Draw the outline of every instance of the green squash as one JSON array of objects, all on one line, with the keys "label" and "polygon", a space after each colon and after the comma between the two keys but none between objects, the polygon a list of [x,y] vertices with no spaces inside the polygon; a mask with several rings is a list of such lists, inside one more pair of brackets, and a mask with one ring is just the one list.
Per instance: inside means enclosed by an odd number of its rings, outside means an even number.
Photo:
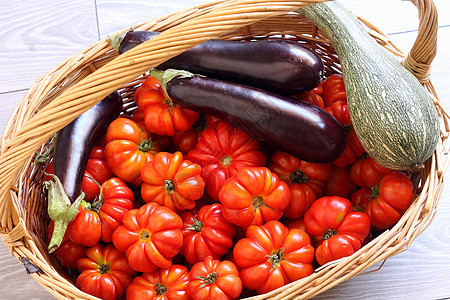
[{"label": "green squash", "polygon": [[412,170],[420,168],[427,159],[431,156],[435,149],[440,136],[439,119],[436,108],[431,97],[413,74],[403,67],[396,57],[376,42],[342,4],[336,1],[314,4],[301,9],[298,12],[311,20],[316,26],[326,34],[340,59],[351,119],[356,133],[367,153],[378,163],[388,168],[398,170]]}]

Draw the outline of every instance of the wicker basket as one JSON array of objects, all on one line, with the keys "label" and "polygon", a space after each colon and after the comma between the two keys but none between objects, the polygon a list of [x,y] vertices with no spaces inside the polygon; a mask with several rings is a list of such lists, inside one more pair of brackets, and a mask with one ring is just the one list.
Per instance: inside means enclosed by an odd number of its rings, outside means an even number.
[{"label": "wicker basket", "polygon": [[[33,163],[36,153],[48,148],[53,134],[114,90],[119,89],[125,100],[125,110],[130,111],[134,108],[132,95],[136,87],[145,77],[145,72],[172,57],[200,43],[212,38],[243,40],[255,38],[287,38],[301,41],[317,51],[326,64],[327,75],[340,72],[339,60],[325,36],[305,18],[293,12],[300,7],[323,0],[294,1],[230,0],[207,4],[134,26],[135,30],[154,30],[163,32],[155,38],[119,56],[112,49],[106,39],[94,44],[80,53],[69,58],[41,77],[32,85],[27,94],[15,110],[6,127],[1,142],[0,171],[0,194],[1,236],[9,251],[18,259],[32,263],[36,267],[31,276],[58,299],[97,299],[82,292],[75,287],[73,274],[61,267],[54,257],[47,254],[46,229],[49,221],[46,208],[46,196],[42,188],[44,166],[37,166]],[[394,227],[382,233],[353,255],[330,263],[318,269],[310,276],[267,294],[255,297],[277,299],[308,298],[318,294],[366,270],[373,265],[407,249],[415,238],[427,227],[434,216],[442,189],[443,176],[448,164],[448,157],[443,154],[448,151],[448,115],[444,110],[429,78],[429,69],[436,52],[437,12],[432,0],[410,0],[418,7],[420,20],[419,35],[412,49],[406,56],[389,41],[388,37],[369,23],[361,19],[369,32],[378,42],[401,59],[406,67],[418,78],[433,97],[442,122],[441,139],[434,154],[426,163],[424,169],[414,176],[417,195],[412,205]]]}]

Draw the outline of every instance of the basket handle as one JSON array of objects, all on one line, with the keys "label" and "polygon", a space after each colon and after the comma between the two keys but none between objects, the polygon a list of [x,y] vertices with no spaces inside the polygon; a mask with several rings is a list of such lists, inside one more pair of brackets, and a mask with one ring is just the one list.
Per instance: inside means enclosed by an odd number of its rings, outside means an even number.
[{"label": "basket handle", "polygon": [[424,84],[430,81],[430,71],[432,62],[436,55],[437,49],[438,16],[436,6],[432,0],[409,0],[417,7],[419,14],[419,25],[417,38],[411,49],[403,60],[402,63],[410,72],[414,74],[419,81]]}]

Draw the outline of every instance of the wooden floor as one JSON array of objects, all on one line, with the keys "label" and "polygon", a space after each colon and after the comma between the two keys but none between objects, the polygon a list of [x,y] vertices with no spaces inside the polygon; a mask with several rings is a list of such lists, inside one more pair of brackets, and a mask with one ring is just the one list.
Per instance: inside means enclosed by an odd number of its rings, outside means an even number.
[{"label": "wooden floor", "polygon": [[[16,0],[12,2],[5,0],[0,0],[1,15],[0,20],[0,132],[2,132],[6,123],[14,108],[25,94],[31,83],[58,63],[95,42],[118,30],[146,20],[199,4],[207,0],[172,0],[162,1],[140,0],[41,0],[33,1]],[[408,250],[387,260],[383,267],[378,271],[351,279],[319,295],[316,299],[420,299],[450,299],[450,196],[449,175],[446,184],[438,208],[438,212],[432,224],[416,239]],[[408,1],[392,0],[339,0],[348,8],[358,15],[376,25],[391,37],[395,44],[405,51],[411,47],[417,34],[418,19],[416,7]],[[52,297],[28,275],[22,265],[11,256],[2,243],[0,243],[0,299],[48,299]],[[438,52],[432,71],[432,79],[446,106],[450,108],[450,0],[435,0],[439,13],[439,31]]]}]

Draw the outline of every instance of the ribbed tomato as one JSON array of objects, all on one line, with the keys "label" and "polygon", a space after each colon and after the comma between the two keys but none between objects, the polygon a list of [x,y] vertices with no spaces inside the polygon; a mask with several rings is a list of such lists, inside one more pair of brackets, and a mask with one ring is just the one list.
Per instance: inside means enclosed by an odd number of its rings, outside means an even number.
[{"label": "ribbed tomato", "polygon": [[193,299],[198,300],[206,299],[225,300],[237,299],[242,291],[242,282],[239,276],[239,271],[233,262],[225,260],[223,261],[215,260],[209,255],[205,260],[197,263],[191,268],[187,290],[188,295]]},{"label": "ribbed tomato", "polygon": [[227,221],[223,216],[222,211],[222,206],[219,202],[214,204],[203,206],[195,215],[190,212],[184,212],[180,215],[183,221],[183,228],[182,230],[184,242],[180,252],[186,259],[189,263],[193,264],[197,262],[202,261],[208,256],[212,256],[213,259],[218,259],[227,253],[233,245],[233,238],[235,234],[235,226]]},{"label": "ribbed tomato", "polygon": [[199,164],[202,168],[202,176],[205,180],[206,186],[206,191],[213,200],[218,201],[219,192],[226,179],[232,177],[236,172],[244,167],[261,167],[265,165],[266,160],[265,156],[259,149],[259,141],[242,129],[234,127],[227,123],[221,122],[216,128],[209,128],[204,131],[200,140],[197,144],[195,149],[188,153],[187,158],[193,162]]},{"label": "ribbed tomato", "polygon": [[160,145],[152,140],[151,134],[140,124],[128,118],[118,118],[109,125],[106,133],[105,140],[106,144],[105,149],[106,160],[109,166],[115,175],[125,181],[137,185],[142,185],[140,174],[142,167],[146,162],[150,161],[154,154],[160,151]]},{"label": "ribbed tomato", "polygon": [[304,220],[307,233],[309,234],[316,248],[316,252],[315,256],[318,263],[322,265],[334,260],[351,255],[355,252],[360,249],[362,244],[370,232],[370,220],[367,214],[360,212],[353,212],[352,204],[350,200],[337,196],[325,196],[315,201],[309,210],[305,213]]},{"label": "ribbed tomato", "polygon": [[100,244],[86,250],[87,257],[79,260],[77,264],[78,268],[81,273],[77,278],[76,282],[76,286],[87,293],[105,300],[113,300],[124,295],[135,273],[130,267],[124,253],[118,250],[110,243],[104,247]]},{"label": "ribbed tomato", "polygon": [[127,186],[125,182],[117,177],[113,177],[102,184],[102,198],[99,205],[98,212],[101,224],[101,240],[107,243],[112,242],[112,234],[119,226],[123,224],[123,220],[125,213],[134,208],[133,204],[134,200],[134,195],[131,189]]},{"label": "ribbed tomato", "polygon": [[350,166],[342,168],[335,166],[334,165],[331,176],[326,183],[323,193],[324,196],[340,196],[346,198],[350,198],[354,191],[356,191],[356,185],[352,181],[350,175]]},{"label": "ribbed tomato", "polygon": [[378,184],[370,188],[364,187],[355,192],[352,196],[351,199],[354,205],[359,209],[367,213],[370,219],[371,226],[378,229],[386,229],[394,225],[401,217],[406,209],[410,206],[414,196],[414,187],[409,177],[402,172],[393,172],[385,175],[381,178]]},{"label": "ribbed tomato", "polygon": [[201,175],[201,169],[199,165],[184,159],[182,153],[178,151],[172,154],[167,152],[161,152],[155,155],[151,161],[143,166],[141,173],[143,183],[141,187],[141,196],[145,202],[154,202],[167,207],[175,211],[180,211],[195,208],[195,201],[201,198],[204,192],[205,183]]},{"label": "ribbed tomato", "polygon": [[106,158],[104,152],[104,148],[99,146],[95,146],[92,151],[86,167],[85,172],[82,183],[82,190],[85,194],[84,200],[89,202],[93,201],[100,196],[100,185],[104,183],[107,180],[113,177],[113,173],[107,163]]},{"label": "ribbed tomato", "polygon": [[325,107],[331,106],[333,103],[340,102],[346,103],[347,101],[346,92],[342,74],[333,74],[326,79],[323,83],[322,87],[323,91],[321,95],[324,101]]},{"label": "ribbed tomato", "polygon": [[354,163],[359,157],[365,153],[365,150],[362,146],[357,136],[352,124],[348,107],[347,103],[337,101],[324,109],[331,114],[344,128],[347,135],[347,140],[346,145],[343,152],[339,158],[333,162],[334,165],[340,167],[345,167],[350,165]]},{"label": "ribbed tomato", "polygon": [[318,197],[322,196],[323,190],[332,173],[332,165],[329,163],[323,164],[319,164],[303,161],[291,155],[281,151],[277,151],[272,157],[269,166],[270,170],[278,175],[280,179],[284,181],[288,184],[291,194],[291,199],[290,203],[285,209],[283,215],[288,218],[295,219],[302,217],[306,211]]},{"label": "ribbed tomato", "polygon": [[143,116],[146,128],[151,132],[160,135],[165,135],[172,136],[178,131],[185,131],[190,129],[197,120],[199,116],[199,113],[180,106],[176,104],[159,89],[147,88],[149,89],[144,90],[139,97],[138,104],[139,109],[143,112]]},{"label": "ribbed tomato", "polygon": [[262,167],[247,167],[239,170],[233,177],[226,180],[219,194],[219,199],[223,206],[223,214],[226,220],[241,227],[246,227],[250,225],[261,225],[267,221],[280,219],[285,209],[289,204],[291,200],[291,194],[288,186],[284,181],[280,180],[276,174],[271,172],[268,168]]},{"label": "ribbed tomato", "polygon": [[190,299],[186,293],[186,289],[189,282],[189,271],[184,265],[173,265],[168,268],[160,268],[150,273],[144,273],[140,276],[135,277],[128,287],[126,295],[127,295],[127,300],[143,300],[147,299],[170,300],[186,300]]},{"label": "ribbed tomato", "polygon": [[[77,261],[80,259],[85,257],[85,251],[89,248],[83,245],[77,244],[73,242],[69,239],[67,235],[67,230],[59,247],[59,248],[54,251],[54,255],[63,266],[70,269],[77,270]],[[48,231],[48,242],[50,242],[52,235],[54,227],[54,222],[53,220],[49,222]]]},{"label": "ribbed tomato", "polygon": [[367,187],[369,188],[377,184],[381,177],[386,174],[395,171],[384,167],[379,164],[369,156],[364,156],[359,158],[356,162],[352,164],[350,171],[350,176],[353,183],[358,186],[363,187]]},{"label": "ribbed tomato", "polygon": [[101,222],[97,212],[93,209],[91,209],[91,204],[82,200],[82,205],[80,205],[76,218],[71,222],[67,229],[67,235],[71,241],[75,243],[91,247],[95,245],[100,241],[101,235]]},{"label": "ribbed tomato", "polygon": [[198,119],[189,130],[185,131],[179,131],[174,134],[171,138],[172,141],[178,150],[185,154],[194,149],[197,143],[201,138],[203,131],[209,128],[217,128],[217,125],[221,122],[220,118],[213,116],[205,115],[201,115]]},{"label": "ribbed tomato", "polygon": [[240,276],[243,282],[244,287],[256,291],[261,294],[266,293],[292,282],[312,274],[314,270],[312,264],[314,257],[314,249],[307,233],[299,229],[292,229],[290,230],[279,221],[270,221],[260,226],[253,225],[247,228],[246,237],[238,241],[235,246],[233,252],[234,261],[240,269]]},{"label": "ribbed tomato", "polygon": [[112,238],[114,245],[121,251],[125,252],[130,265],[136,271],[149,273],[154,271],[158,268],[169,268],[172,264],[172,258],[178,254],[183,242],[183,236],[181,231],[182,225],[182,221],[178,214],[166,207],[150,202],[138,209],[134,209],[127,212],[123,219],[123,225],[119,226],[114,232]]}]

